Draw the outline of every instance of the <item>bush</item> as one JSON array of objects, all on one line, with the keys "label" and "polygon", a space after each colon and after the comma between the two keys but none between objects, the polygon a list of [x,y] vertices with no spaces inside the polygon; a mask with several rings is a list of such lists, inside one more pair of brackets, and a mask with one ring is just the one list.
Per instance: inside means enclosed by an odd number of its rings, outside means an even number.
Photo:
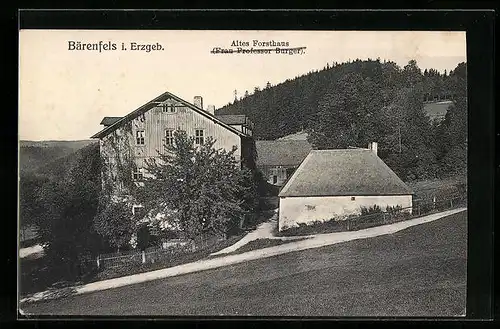
[{"label": "bush", "polygon": [[286,226],[282,226],[282,231],[277,233],[277,236],[292,236],[303,235],[318,234],[334,232],[347,231],[347,220],[340,220],[337,218],[333,218],[325,221],[321,221],[317,220],[313,222],[309,223],[298,223],[297,226],[290,227]]},{"label": "bush", "polygon": [[373,205],[375,206],[367,207],[361,207],[361,216],[366,215],[374,213],[381,213],[382,211],[381,207],[377,205]]},{"label": "bush", "polygon": [[429,203],[423,203],[418,205],[419,212],[422,214],[424,214],[431,211],[433,209],[433,205]]},{"label": "bush", "polygon": [[392,215],[400,213],[402,211],[402,207],[399,205],[395,205],[397,206],[387,206],[386,208],[386,212]]},{"label": "bush", "polygon": [[137,234],[137,248],[142,251],[143,250],[156,244],[157,242],[157,237],[153,236],[150,232],[149,228],[147,225],[143,225],[138,229]]},{"label": "bush", "polygon": [[119,202],[110,202],[104,198],[101,201],[101,207],[100,211],[94,219],[94,226],[97,232],[109,242],[114,247],[120,249],[126,248],[129,244],[133,235],[136,231],[136,220],[132,214],[127,204]]},{"label": "bush", "polygon": [[369,207],[361,207],[361,216],[355,220],[354,221],[358,223],[367,223],[382,222],[384,218],[384,215],[382,210],[380,206],[376,205]]}]

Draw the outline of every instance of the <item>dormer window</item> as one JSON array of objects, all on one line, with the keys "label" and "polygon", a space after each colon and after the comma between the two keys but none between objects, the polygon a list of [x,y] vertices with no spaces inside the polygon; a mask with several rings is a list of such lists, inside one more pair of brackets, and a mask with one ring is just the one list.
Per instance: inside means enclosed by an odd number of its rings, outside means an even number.
[{"label": "dormer window", "polygon": [[175,113],[176,111],[176,107],[174,105],[170,104],[163,104],[162,107],[162,112],[167,113]]}]

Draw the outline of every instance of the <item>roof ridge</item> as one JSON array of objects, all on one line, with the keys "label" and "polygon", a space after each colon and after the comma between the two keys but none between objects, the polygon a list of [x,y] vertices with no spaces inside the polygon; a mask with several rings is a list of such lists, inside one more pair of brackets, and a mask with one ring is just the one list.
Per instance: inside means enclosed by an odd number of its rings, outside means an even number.
[{"label": "roof ridge", "polygon": [[330,152],[335,151],[333,152],[350,151],[371,151],[370,149],[364,148],[347,148],[345,149],[316,149],[311,151],[316,152]]},{"label": "roof ridge", "polygon": [[217,123],[236,134],[240,136],[244,136],[246,135],[236,129],[225,123],[214,114],[212,114],[183,99],[168,91],[165,92],[150,100],[136,109],[128,113],[127,115],[120,117],[120,119],[114,123],[98,132],[91,137],[91,139],[97,138],[101,138],[101,135],[113,131],[122,123],[128,120],[132,120],[139,115],[139,113],[143,111],[146,112],[150,110],[156,106],[151,106],[158,102],[162,102],[166,100],[162,98],[171,98],[178,102],[182,103],[186,106],[196,111],[200,114],[209,118],[210,119],[219,121]]},{"label": "roof ridge", "polygon": [[309,142],[306,140],[294,139],[284,140],[276,139],[278,140],[256,140],[256,142]]},{"label": "roof ridge", "polygon": [[302,161],[292,175],[288,180],[280,191],[279,190],[278,196],[281,196],[282,194],[287,192],[292,184],[295,180],[298,175],[301,171],[302,169],[310,159],[312,155],[312,154],[311,150],[308,154]]},{"label": "roof ridge", "polygon": [[411,195],[413,191],[383,160],[370,149],[359,148],[357,149],[344,149],[312,150],[292,175],[290,179],[280,192],[279,197],[306,196],[337,196],[354,194],[363,195]]}]

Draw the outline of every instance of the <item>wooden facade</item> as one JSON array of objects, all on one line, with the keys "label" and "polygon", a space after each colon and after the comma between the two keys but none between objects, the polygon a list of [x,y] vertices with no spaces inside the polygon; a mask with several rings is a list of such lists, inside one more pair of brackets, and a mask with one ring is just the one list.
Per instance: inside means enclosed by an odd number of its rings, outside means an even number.
[{"label": "wooden facade", "polygon": [[[119,165],[129,162],[133,164],[129,174],[132,179],[140,181],[140,178],[147,175],[146,164],[146,159],[159,158],[161,153],[165,152],[165,144],[173,141],[173,132],[177,130],[183,130],[190,136],[194,137],[196,143],[202,143],[211,137],[216,141],[214,148],[230,150],[236,146],[235,159],[246,161],[242,158],[248,153],[245,148],[252,136],[226,124],[210,113],[169,93],[165,93],[132,113],[122,118],[115,118],[100,132],[92,137],[100,139],[100,148],[101,156],[106,163],[103,169],[103,180],[111,180],[114,190],[120,194],[122,183],[118,170]],[[109,122],[104,120],[100,123]]]},{"label": "wooden facade", "polygon": [[[215,148],[221,148],[230,150],[234,146],[238,147],[235,155],[237,159],[241,157],[241,138],[236,134],[221,126],[216,124],[208,118],[201,115],[190,108],[173,100],[169,99],[136,118],[132,122],[132,143],[137,166],[144,168],[144,159],[149,158],[158,157],[159,153],[163,153],[167,139],[172,137],[173,130],[185,130],[188,136],[197,137],[201,141],[211,137],[216,140]],[[144,141],[139,136],[144,134]]]},{"label": "wooden facade", "polygon": [[269,166],[263,165],[259,167],[265,178],[268,183],[278,186],[283,186],[284,184],[298,166],[298,165],[285,165]]}]

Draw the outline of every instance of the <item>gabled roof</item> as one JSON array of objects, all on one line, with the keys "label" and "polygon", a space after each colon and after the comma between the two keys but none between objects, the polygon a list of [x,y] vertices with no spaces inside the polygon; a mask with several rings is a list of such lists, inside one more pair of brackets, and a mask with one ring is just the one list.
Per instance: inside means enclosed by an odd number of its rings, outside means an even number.
[{"label": "gabled roof", "polygon": [[337,149],[335,150],[314,150],[310,152],[279,193],[279,197],[298,196],[342,196],[381,195],[412,195],[412,191],[373,151],[366,149]]},{"label": "gabled roof", "polygon": [[100,123],[102,125],[109,126],[113,124],[122,118],[123,117],[104,117]]},{"label": "gabled roof", "polygon": [[138,108],[120,119],[111,125],[105,128],[91,137],[92,138],[101,138],[116,130],[124,124],[132,120],[151,109],[155,107],[160,103],[165,101],[170,98],[178,102],[204,116],[210,119],[215,123],[218,124],[236,134],[240,136],[248,136],[240,131],[223,122],[210,113],[180,98],[169,92],[165,92],[157,97]]},{"label": "gabled roof", "polygon": [[307,140],[308,134],[306,131],[302,131],[289,135],[287,135],[277,139],[278,141],[283,140]]},{"label": "gabled roof", "polygon": [[247,123],[247,119],[246,115],[216,115],[216,117],[225,123],[229,125],[236,124],[243,124]]},{"label": "gabled roof", "polygon": [[312,149],[312,147],[306,140],[272,140],[268,141],[264,140],[256,141],[257,161],[257,166],[298,166],[309,153]]}]

